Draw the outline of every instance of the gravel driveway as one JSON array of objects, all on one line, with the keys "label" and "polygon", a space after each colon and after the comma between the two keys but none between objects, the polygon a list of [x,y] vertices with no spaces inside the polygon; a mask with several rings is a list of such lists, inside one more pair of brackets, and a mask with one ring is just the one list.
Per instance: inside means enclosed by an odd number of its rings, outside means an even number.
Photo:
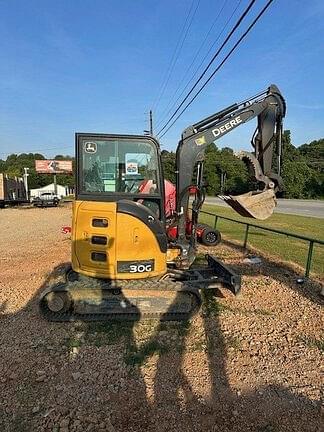
[{"label": "gravel driveway", "polygon": [[6,209],[0,211],[0,266],[1,270],[0,291],[0,432],[50,431],[54,432],[93,431],[185,431],[245,431],[268,432],[323,431],[323,409],[320,402],[323,379],[324,317],[319,284],[309,282],[301,286],[295,283],[296,275],[290,268],[263,259],[262,265],[244,265],[242,252],[226,245],[215,248],[213,252],[242,273],[243,279],[242,295],[236,299],[224,289],[217,297],[206,296],[201,312],[189,323],[159,323],[155,320],[128,324],[77,323],[69,324],[45,322],[38,313],[37,298],[46,285],[63,270],[70,258],[70,241],[68,236],[60,233],[61,226],[71,224],[71,209],[67,207],[42,209]]}]

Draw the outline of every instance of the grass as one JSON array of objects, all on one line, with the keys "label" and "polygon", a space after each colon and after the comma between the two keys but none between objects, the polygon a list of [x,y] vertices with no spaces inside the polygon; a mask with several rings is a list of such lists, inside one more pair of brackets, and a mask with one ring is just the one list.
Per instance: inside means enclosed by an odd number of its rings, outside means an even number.
[{"label": "grass", "polygon": [[321,351],[324,352],[324,339],[318,339],[305,336],[300,336],[299,339],[302,342],[307,346],[310,348],[316,348]]},{"label": "grass", "polygon": [[[174,343],[168,340],[162,342],[159,337],[159,332],[164,330],[176,332],[179,338],[183,337],[188,333],[190,326],[190,322],[172,323],[159,323],[155,320],[149,320],[137,323],[129,322],[93,322],[88,324],[86,332],[86,336],[87,342],[98,347],[117,344],[122,342],[124,347],[124,361],[127,366],[139,366],[144,364],[153,354],[163,355],[170,351],[171,348],[175,348]],[[79,346],[79,341],[74,338],[70,338],[67,344],[70,347]],[[140,343],[136,342],[137,339],[141,339]]]},{"label": "grass", "polygon": [[240,349],[241,347],[241,343],[240,339],[236,336],[235,336],[230,335],[226,337],[225,340],[227,346],[235,349],[236,350]]},{"label": "grass", "polygon": [[202,292],[203,299],[202,306],[202,311],[204,316],[209,317],[214,317],[219,315],[223,312],[228,310],[232,310],[231,308],[219,302],[214,296],[212,290],[209,290]]},{"label": "grass", "polygon": [[190,329],[191,323],[189,320],[184,320],[186,321],[172,322],[173,321],[167,322],[161,322],[159,325],[159,330],[172,330],[176,331],[178,335],[183,337],[187,335]]},{"label": "grass", "polygon": [[155,339],[150,341],[143,344],[138,348],[134,345],[128,346],[124,358],[126,365],[131,366],[142,365],[145,361],[148,358],[155,354],[163,355],[169,351],[169,347]]},{"label": "grass", "polygon": [[[150,357],[156,354],[163,355],[171,351],[179,352],[183,350],[182,342],[189,332],[191,324],[191,321],[171,322],[160,322],[157,320],[146,320],[137,322],[114,322],[110,321],[104,322],[90,322],[81,328],[74,334],[65,339],[64,344],[66,348],[70,351],[74,348],[80,348],[85,345],[100,347],[110,346],[119,344],[123,352],[123,356],[125,364],[132,367],[144,365]],[[164,331],[163,336],[159,333]],[[80,338],[79,332],[82,336]]]},{"label": "grass", "polygon": [[189,347],[188,351],[191,352],[207,352],[207,343],[205,339],[201,340],[195,340]]},{"label": "grass", "polygon": [[273,313],[267,310],[263,309],[255,308],[257,309],[254,309],[250,312],[252,313],[263,316],[272,316],[273,314]]},{"label": "grass", "polygon": [[134,323],[130,322],[93,322],[89,323],[86,332],[87,339],[92,341],[97,347],[116,344],[125,338],[130,340],[132,334]]},{"label": "grass", "polygon": [[[324,225],[323,220],[316,218],[274,213],[270,218],[265,221],[261,221],[240,217],[234,210],[215,205],[204,205],[203,210],[212,213],[216,213],[221,216],[229,217],[241,221],[254,223],[261,226],[277,229],[318,239],[324,240]],[[308,242],[269,232],[259,230],[250,227],[248,241],[249,246],[289,262],[294,262],[304,268],[307,260],[308,248]],[[239,241],[242,245],[244,238],[245,230],[245,226],[240,224],[236,224],[230,221],[219,219],[217,224],[217,228],[225,239]],[[314,275],[324,276],[324,245],[318,245],[314,244],[313,259],[311,270]],[[200,222],[207,223],[212,226],[214,225],[214,217],[200,213]]]},{"label": "grass", "polygon": [[68,201],[66,202],[73,201],[74,201],[75,197],[74,194],[69,195],[65,196],[62,198],[62,200],[63,202]]},{"label": "grass", "polygon": [[[126,348],[124,359],[125,363],[129,366],[134,366],[143,365],[149,358],[155,354],[161,356],[171,351],[182,352],[184,348],[183,345],[184,338],[188,335],[192,323],[189,321],[173,322],[160,322],[153,332],[149,332],[150,323],[140,323],[136,335],[146,333],[149,338],[143,341],[137,347],[134,343],[129,343]],[[161,341],[160,334],[161,331],[167,332]]]},{"label": "grass", "polygon": [[65,342],[66,347],[70,349],[75,348],[80,348],[82,345],[82,341],[79,339],[74,337],[70,337],[66,339],[66,344]]}]

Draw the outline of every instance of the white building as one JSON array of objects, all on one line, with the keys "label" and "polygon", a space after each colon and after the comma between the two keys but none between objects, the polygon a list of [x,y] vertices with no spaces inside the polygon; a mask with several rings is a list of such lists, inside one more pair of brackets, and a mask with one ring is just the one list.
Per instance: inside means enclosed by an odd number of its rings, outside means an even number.
[{"label": "white building", "polygon": [[[32,198],[40,196],[40,194],[47,192],[54,192],[54,182],[50,184],[45,186],[41,188],[34,189],[30,189],[30,197]],[[67,186],[64,186],[57,184],[57,195],[61,198],[73,193],[73,190]]]}]

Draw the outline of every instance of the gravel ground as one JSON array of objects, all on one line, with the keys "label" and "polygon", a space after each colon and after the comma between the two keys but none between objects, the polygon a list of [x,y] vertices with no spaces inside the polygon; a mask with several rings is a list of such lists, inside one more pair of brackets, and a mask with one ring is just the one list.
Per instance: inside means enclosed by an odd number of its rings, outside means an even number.
[{"label": "gravel ground", "polygon": [[68,236],[60,233],[61,226],[71,224],[70,207],[44,209],[6,209],[0,211],[1,234],[0,239],[1,258],[0,303],[1,328],[0,335],[0,432],[47,431],[59,432],[96,431],[254,431],[258,432],[297,431],[323,431],[323,408],[321,404],[321,387],[323,383],[323,302],[319,294],[321,288],[319,284],[309,282],[301,286],[295,283],[296,275],[292,269],[264,260],[261,265],[244,265],[241,251],[224,244],[212,251],[243,274],[243,294],[235,299],[226,289],[221,291],[218,298],[207,296],[199,314],[189,323],[159,323],[154,320],[124,325],[93,323],[48,323],[39,316],[37,302],[39,294],[54,276],[63,270],[70,257],[70,241]]}]

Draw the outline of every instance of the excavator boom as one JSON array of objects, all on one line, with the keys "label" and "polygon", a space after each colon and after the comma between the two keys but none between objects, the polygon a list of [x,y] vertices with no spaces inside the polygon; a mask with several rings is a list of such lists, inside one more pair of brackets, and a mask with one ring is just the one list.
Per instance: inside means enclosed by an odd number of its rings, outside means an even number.
[{"label": "excavator boom", "polygon": [[[232,105],[183,130],[181,139],[177,149],[176,159],[177,165],[177,212],[179,219],[179,240],[185,240],[184,220],[188,209],[189,190],[192,183],[192,175],[195,166],[198,166],[197,186],[202,188],[203,164],[207,146],[253,118],[257,118],[257,127],[251,142],[253,148],[253,152],[241,152],[237,155],[250,167],[256,180],[263,185],[262,189],[238,196],[229,195],[220,197],[237,212],[242,216],[260,219],[266,219],[272,214],[276,203],[276,192],[282,190],[282,180],[280,176],[281,162],[281,149],[282,121],[285,115],[286,107],[284,99],[276,85],[271,85],[267,90],[243,101]],[[197,219],[197,210],[193,216]]]}]

